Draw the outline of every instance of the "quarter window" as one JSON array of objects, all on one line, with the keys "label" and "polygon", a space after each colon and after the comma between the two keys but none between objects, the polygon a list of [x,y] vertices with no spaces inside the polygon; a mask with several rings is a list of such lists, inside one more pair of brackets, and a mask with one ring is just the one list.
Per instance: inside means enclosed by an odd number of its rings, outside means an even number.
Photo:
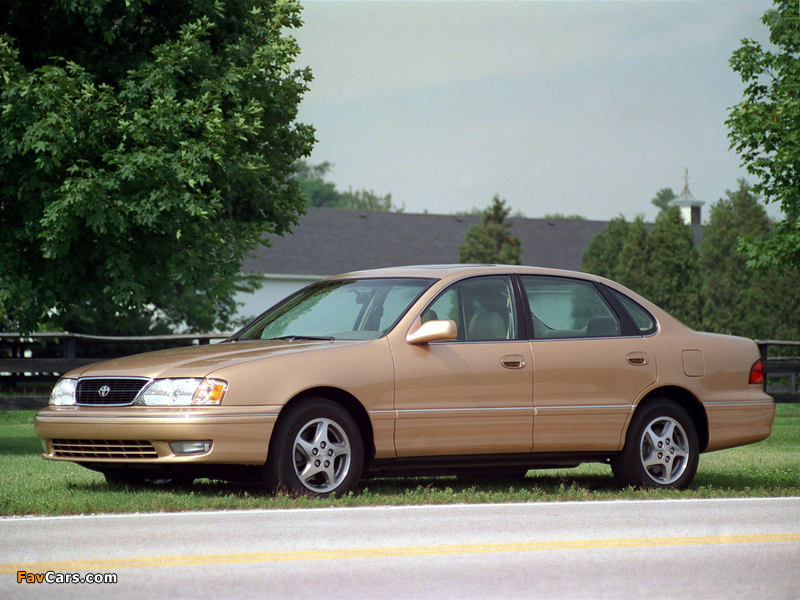
[{"label": "quarter window", "polygon": [[655,319],[647,310],[627,296],[614,289],[609,288],[614,296],[620,303],[630,316],[639,332],[644,335],[648,335],[654,333],[657,327]]},{"label": "quarter window", "polygon": [[535,276],[522,276],[523,287],[529,304],[533,320],[534,338],[541,339],[611,337],[622,335],[619,319],[604,298],[591,282],[561,277]]}]

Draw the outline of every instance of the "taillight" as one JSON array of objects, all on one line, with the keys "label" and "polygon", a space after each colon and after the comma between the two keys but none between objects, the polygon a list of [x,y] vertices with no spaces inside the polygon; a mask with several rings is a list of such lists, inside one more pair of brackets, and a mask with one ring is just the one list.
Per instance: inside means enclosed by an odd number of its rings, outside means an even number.
[{"label": "taillight", "polygon": [[749,384],[758,385],[763,385],[764,377],[763,360],[759,359],[752,365],[749,376]]}]

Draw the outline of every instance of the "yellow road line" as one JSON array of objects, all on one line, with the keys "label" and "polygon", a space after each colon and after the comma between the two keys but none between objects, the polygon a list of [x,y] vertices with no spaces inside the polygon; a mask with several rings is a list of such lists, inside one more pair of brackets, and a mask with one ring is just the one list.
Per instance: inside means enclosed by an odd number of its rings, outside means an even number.
[{"label": "yellow road line", "polygon": [[800,533],[778,534],[630,539],[612,539],[484,544],[341,549],[255,553],[212,554],[204,555],[137,557],[79,561],[46,562],[22,564],[0,564],[0,573],[12,573],[22,570],[30,572],[53,571],[67,572],[105,570],[124,568],[141,568],[262,562],[298,561],[386,557],[427,556],[453,554],[486,554],[490,553],[627,548],[655,546],[713,545],[794,542],[800,542]]}]

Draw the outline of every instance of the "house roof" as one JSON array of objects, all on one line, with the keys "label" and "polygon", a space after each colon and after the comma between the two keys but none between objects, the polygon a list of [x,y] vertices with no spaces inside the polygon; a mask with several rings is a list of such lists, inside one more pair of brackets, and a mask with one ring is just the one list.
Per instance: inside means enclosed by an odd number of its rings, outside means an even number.
[{"label": "house roof", "polygon": [[[243,262],[243,272],[258,272],[275,275],[301,275],[328,276],[351,271],[406,265],[458,263],[458,245],[463,243],[467,230],[479,220],[473,216],[365,212],[310,207],[292,234],[268,237],[272,248],[263,247]],[[580,271],[581,255],[590,240],[608,225],[602,221],[535,219],[515,219],[510,232],[519,237],[522,244],[522,265],[547,267]]]}]

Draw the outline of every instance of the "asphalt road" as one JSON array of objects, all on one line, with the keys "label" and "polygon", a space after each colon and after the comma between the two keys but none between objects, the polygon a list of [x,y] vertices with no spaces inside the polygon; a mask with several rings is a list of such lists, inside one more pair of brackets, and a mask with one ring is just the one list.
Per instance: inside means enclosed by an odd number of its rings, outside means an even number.
[{"label": "asphalt road", "polygon": [[[699,598],[800,599],[800,498],[783,499],[558,503],[321,509],[0,519],[0,598],[192,598],[391,599],[520,598],[661,599]],[[89,574],[116,577],[116,583],[27,583],[38,578],[60,580]]]}]

